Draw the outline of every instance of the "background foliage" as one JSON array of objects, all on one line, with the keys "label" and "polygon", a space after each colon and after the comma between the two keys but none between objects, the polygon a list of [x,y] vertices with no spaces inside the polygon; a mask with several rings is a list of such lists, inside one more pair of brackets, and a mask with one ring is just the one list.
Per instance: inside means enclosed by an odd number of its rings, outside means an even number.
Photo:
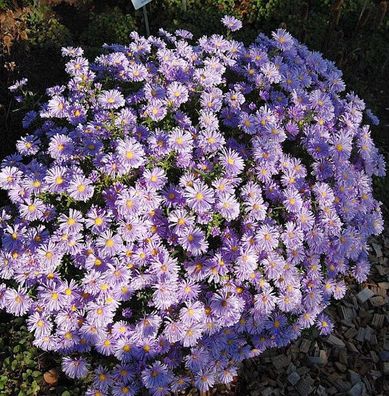
[{"label": "background foliage", "polygon": [[[389,150],[389,36],[389,1],[373,0],[187,0],[186,12],[183,8],[183,0],[153,0],[148,7],[151,30],[154,34],[161,26],[167,29],[186,28],[197,36],[222,32],[220,17],[227,13],[243,19],[245,27],[238,34],[237,39],[247,42],[251,40],[260,32],[268,33],[281,25],[311,48],[323,52],[326,57],[333,60],[342,71],[349,90],[354,90],[381,119],[381,125],[374,130],[375,140],[386,156]],[[10,95],[7,87],[22,76],[29,79],[29,89],[37,93],[36,99],[43,95],[46,87],[60,83],[64,78],[60,47],[66,45],[82,45],[89,57],[95,56],[103,43],[126,43],[130,32],[135,29],[144,35],[143,13],[134,10],[129,0],[0,0],[0,159],[14,151],[15,142],[21,135],[21,119],[23,111]],[[0,395],[28,395],[49,394],[76,395],[81,394],[81,385],[60,380],[54,394],[43,380],[43,373],[58,364],[54,356],[42,356],[39,351],[31,346],[31,338],[22,320],[4,316],[0,318]],[[376,189],[378,196],[388,208],[389,190],[389,181],[388,177],[377,182]],[[0,204],[5,200],[0,194]]]}]

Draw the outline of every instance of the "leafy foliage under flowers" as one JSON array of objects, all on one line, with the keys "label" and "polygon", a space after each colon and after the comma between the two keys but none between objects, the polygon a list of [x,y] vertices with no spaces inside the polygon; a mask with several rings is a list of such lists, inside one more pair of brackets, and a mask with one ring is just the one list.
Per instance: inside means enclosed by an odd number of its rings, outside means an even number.
[{"label": "leafy foliage under flowers", "polygon": [[[371,138],[369,126],[361,120],[374,118],[355,94],[346,92],[341,72],[319,53],[310,51],[281,28],[268,37],[262,34],[249,46],[216,34],[193,43],[191,32],[179,30],[173,35],[161,29],[159,37],[144,38],[133,32],[131,44],[106,46],[107,52],[90,65],[80,48],[63,48],[69,83],[48,89],[48,103],[24,117],[24,127],[34,131],[17,142],[18,154],[6,157],[1,166],[0,186],[7,191],[12,205],[1,212],[2,231],[0,307],[15,315],[28,315],[27,323],[38,347],[63,354],[63,369],[71,378],[93,377],[89,394],[111,390],[114,395],[135,394],[144,387],[157,396],[193,385],[202,390],[231,381],[241,360],[261,353],[268,348],[284,346],[315,324],[323,335],[331,332],[332,322],[321,312],[334,299],[342,298],[346,290],[346,277],[365,280],[369,270],[367,238],[382,231],[380,204],[372,197],[372,175],[384,176],[384,163]],[[222,20],[231,30],[239,29],[239,22],[230,17]],[[23,83],[11,88],[16,92]]]}]

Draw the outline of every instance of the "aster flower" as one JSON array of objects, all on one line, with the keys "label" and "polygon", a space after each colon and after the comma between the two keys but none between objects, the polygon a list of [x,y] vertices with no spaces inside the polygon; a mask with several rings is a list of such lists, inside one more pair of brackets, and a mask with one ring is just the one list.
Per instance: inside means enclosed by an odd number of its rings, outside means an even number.
[{"label": "aster flower", "polygon": [[208,247],[208,242],[206,241],[204,233],[200,229],[193,227],[195,228],[190,228],[185,230],[179,237],[178,241],[184,249],[188,251],[191,254],[196,256],[206,251]]},{"label": "aster flower", "polygon": [[272,33],[272,37],[275,42],[276,46],[282,50],[286,50],[291,48],[293,45],[293,39],[291,35],[284,29],[276,29],[278,30]]},{"label": "aster flower", "polygon": [[233,176],[237,175],[242,171],[244,167],[244,163],[242,159],[239,154],[234,151],[230,149],[226,149],[228,150],[223,150],[222,153],[220,160],[221,165],[225,168],[227,174],[231,176]]},{"label": "aster flower", "polygon": [[139,168],[144,162],[144,151],[141,145],[132,138],[127,138],[124,140],[120,140],[117,147],[117,152],[121,162],[122,161],[126,171],[127,171],[133,168]]},{"label": "aster flower", "polygon": [[11,289],[7,289],[4,294],[5,307],[8,313],[18,316],[21,316],[27,313],[32,303],[32,299],[27,295],[26,289],[20,288],[17,290]]},{"label": "aster flower", "polygon": [[184,193],[188,204],[190,208],[191,208],[197,212],[203,212],[210,209],[214,201],[213,193],[211,189],[207,187],[204,183],[200,181],[193,182],[193,186],[187,186]]},{"label": "aster flower", "polygon": [[125,103],[125,101],[123,95],[117,90],[111,90],[103,92],[97,98],[98,102],[103,108],[108,109],[116,109],[122,107]]},{"label": "aster flower", "polygon": [[89,366],[86,360],[82,358],[76,358],[64,357],[62,361],[62,368],[65,373],[71,378],[72,378],[76,379],[85,377],[88,374],[89,370]]},{"label": "aster flower", "polygon": [[222,19],[222,22],[230,31],[234,32],[241,29],[242,27],[242,22],[236,18],[234,17],[225,15]]},{"label": "aster flower", "polygon": [[85,202],[89,200],[93,196],[94,190],[91,180],[83,176],[79,175],[75,175],[70,181],[67,191],[71,197],[77,201],[81,201]]},{"label": "aster flower", "polygon": [[221,215],[228,221],[230,221],[236,219],[239,215],[239,204],[233,196],[228,194],[218,195],[218,201],[216,205],[216,207]]}]

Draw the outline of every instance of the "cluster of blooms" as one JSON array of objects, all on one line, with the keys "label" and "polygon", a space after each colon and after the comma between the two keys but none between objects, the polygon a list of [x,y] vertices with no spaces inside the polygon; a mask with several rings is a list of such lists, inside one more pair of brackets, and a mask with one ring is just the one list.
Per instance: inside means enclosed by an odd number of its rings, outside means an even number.
[{"label": "cluster of blooms", "polygon": [[[5,158],[0,169],[0,187],[7,190],[12,204],[0,213],[1,234],[0,267],[0,307],[15,315],[25,315],[38,347],[63,354],[63,370],[74,379],[89,376],[91,383],[87,395],[134,395],[146,387],[152,395],[166,395],[193,385],[205,392],[216,383],[229,383],[236,374],[238,363],[269,348],[284,346],[299,336],[302,330],[316,325],[322,334],[329,334],[333,325],[323,311],[332,299],[341,299],[346,291],[345,277],[365,281],[369,270],[367,237],[382,232],[383,224],[379,203],[372,196],[372,176],[385,174],[384,163],[371,138],[369,126],[361,123],[366,114],[363,101],[354,94],[342,94],[345,88],[340,71],[317,52],[312,52],[280,28],[270,38],[261,34],[249,47],[219,35],[201,38],[193,45],[191,32],[180,30],[144,38],[133,32],[129,46],[112,45],[90,65],[80,48],[64,48],[63,55],[70,58],[65,68],[70,77],[67,85],[47,89],[49,100],[38,112],[28,112],[23,125],[33,131],[17,143],[18,153]],[[236,31],[241,25],[229,17],[224,19],[225,25]]]}]

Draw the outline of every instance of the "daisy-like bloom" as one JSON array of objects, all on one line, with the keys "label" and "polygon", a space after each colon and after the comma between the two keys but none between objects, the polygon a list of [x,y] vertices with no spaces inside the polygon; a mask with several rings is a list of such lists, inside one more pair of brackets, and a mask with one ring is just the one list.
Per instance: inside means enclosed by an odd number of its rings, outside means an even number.
[{"label": "daisy-like bloom", "polygon": [[128,73],[127,75],[131,82],[132,81],[137,81],[137,82],[145,80],[148,74],[147,69],[143,64],[138,63],[134,63],[128,67]]},{"label": "daisy-like bloom", "polygon": [[59,166],[55,166],[48,170],[48,171],[45,178],[45,183],[47,183],[49,191],[54,193],[58,193],[63,192],[66,190],[68,183],[67,171],[66,167]]},{"label": "daisy-like bloom", "polygon": [[59,218],[58,220],[59,228],[64,230],[67,232],[78,233],[83,227],[84,219],[82,213],[79,211],[74,209],[70,209],[68,215],[62,214]]},{"label": "daisy-like bloom", "polygon": [[35,200],[29,200],[20,206],[20,215],[24,218],[30,221],[35,221],[33,220],[41,219],[43,216],[44,211],[46,210],[46,206],[41,200],[37,199]]},{"label": "daisy-like bloom", "polygon": [[192,186],[186,187],[184,194],[186,200],[189,207],[199,213],[209,210],[214,202],[214,195],[212,190],[208,187],[201,181],[195,181]]},{"label": "daisy-like bloom", "polygon": [[145,160],[144,156],[145,154],[144,150],[140,144],[136,140],[132,138],[127,138],[124,140],[119,140],[117,148],[117,153],[121,162],[122,162],[124,166],[125,172],[128,172],[129,170],[138,168],[144,164]]},{"label": "daisy-like bloom", "polygon": [[67,73],[73,76],[79,76],[84,74],[88,72],[89,66],[89,61],[85,58],[80,56],[76,58],[73,58],[66,64],[65,69]]},{"label": "daisy-like bloom", "polygon": [[195,379],[195,386],[203,392],[207,392],[210,388],[211,389],[215,383],[215,378],[214,371],[211,369],[204,369],[206,370],[201,370],[196,374]]},{"label": "daisy-like bloom", "polygon": [[49,320],[37,312],[28,317],[27,323],[29,331],[34,331],[36,338],[40,338],[44,336],[50,335],[52,330],[53,325],[52,324]]},{"label": "daisy-like bloom", "polygon": [[28,295],[26,289],[20,288],[17,290],[11,289],[7,289],[4,294],[4,302],[5,302],[4,306],[7,312],[17,316],[21,316],[27,313],[30,308],[32,303],[32,299]]},{"label": "daisy-like bloom", "polygon": [[5,166],[0,172],[0,186],[5,189],[9,189],[17,185],[22,176],[22,173],[18,168],[9,166]]},{"label": "daisy-like bloom", "polygon": [[62,360],[62,369],[70,378],[77,379],[84,378],[89,372],[89,365],[85,359],[80,357],[76,358],[64,357]]},{"label": "daisy-like bloom", "polygon": [[125,102],[125,100],[122,94],[122,93],[117,90],[110,90],[108,91],[103,91],[97,98],[98,102],[102,108],[107,109],[117,109],[124,106]]},{"label": "daisy-like bloom", "polygon": [[240,155],[234,151],[230,149],[225,150],[224,148],[221,153],[220,162],[221,164],[224,168],[228,176],[235,176],[239,174],[243,170],[244,166],[244,162]]},{"label": "daisy-like bloom", "polygon": [[108,231],[103,232],[96,241],[96,245],[101,249],[101,253],[106,255],[113,256],[123,248],[123,243],[122,239],[118,234],[114,234],[114,232],[110,230],[106,230]]},{"label": "daisy-like bloom", "polygon": [[185,347],[192,347],[196,345],[198,340],[202,337],[202,332],[203,334],[204,329],[203,325],[199,323],[195,324],[194,324],[190,322],[188,324],[184,324],[183,332],[182,345]]},{"label": "daisy-like bloom", "polygon": [[221,149],[225,143],[225,139],[221,133],[215,130],[209,129],[208,128],[203,131],[201,131],[199,139],[199,144],[203,151],[208,154],[209,153],[213,153]]},{"label": "daisy-like bloom", "polygon": [[198,228],[194,227],[187,229],[179,236],[178,241],[181,246],[190,254],[196,256],[201,254],[206,251],[208,247],[208,243],[205,238],[204,232]]},{"label": "daisy-like bloom", "polygon": [[190,134],[182,129],[177,128],[173,130],[172,129],[169,140],[169,145],[171,149],[178,152],[178,153],[183,152],[187,152],[191,150],[192,148],[192,138]]},{"label": "daisy-like bloom", "polygon": [[104,231],[109,227],[111,219],[111,215],[104,209],[100,208],[96,206],[92,206],[90,210],[88,211],[87,216],[85,220],[85,226],[90,229],[95,233],[98,234]]},{"label": "daisy-like bloom", "polygon": [[258,230],[255,238],[259,248],[264,251],[269,252],[270,252],[278,246],[279,242],[279,234],[276,228],[268,225],[261,225]]},{"label": "daisy-like bloom", "polygon": [[65,98],[61,96],[54,96],[53,98],[49,100],[48,105],[48,115],[52,117],[61,118],[62,118],[66,117],[68,104]]},{"label": "daisy-like bloom", "polygon": [[277,31],[273,32],[272,35],[273,40],[275,41],[275,45],[282,50],[286,50],[290,49],[293,45],[293,39],[291,35],[284,29],[277,29]]},{"label": "daisy-like bloom", "polygon": [[157,190],[163,188],[165,185],[167,181],[166,175],[165,171],[162,168],[156,167],[151,170],[147,169],[146,169],[143,174],[144,179],[147,186]]},{"label": "daisy-like bloom", "polygon": [[216,207],[218,211],[227,221],[231,221],[235,219],[239,216],[239,210],[240,212],[239,204],[235,198],[235,197],[229,194],[223,194],[218,196],[218,201],[216,205]]},{"label": "daisy-like bloom", "polygon": [[181,235],[186,232],[185,231],[186,229],[191,228],[193,227],[195,219],[195,217],[190,215],[186,210],[182,209],[176,209],[178,210],[173,210],[169,215],[169,222],[173,225],[174,229],[174,231],[177,235]]},{"label": "daisy-like bloom", "polygon": [[152,364],[151,367],[145,369],[142,373],[142,378],[143,382],[148,389],[156,388],[167,385],[171,381],[171,377],[169,374],[167,366],[158,361]]},{"label": "daisy-like bloom", "polygon": [[333,330],[334,325],[328,316],[324,314],[319,314],[316,320],[316,325],[319,330],[321,336],[322,335],[329,335]]},{"label": "daisy-like bloom", "polygon": [[301,245],[303,240],[303,235],[304,235],[302,231],[295,223],[291,222],[287,222],[285,226],[285,230],[281,237],[286,247],[293,249],[294,248]]},{"label": "daisy-like bloom", "polygon": [[276,299],[274,295],[271,291],[264,290],[264,291],[254,296],[254,305],[253,310],[254,316],[266,315],[270,314],[273,310],[276,304]]},{"label": "daisy-like bloom", "polygon": [[227,29],[233,32],[240,30],[242,27],[242,22],[236,18],[232,16],[225,15],[221,20],[223,24],[224,25],[228,28]]},{"label": "daisy-like bloom", "polygon": [[112,384],[112,379],[110,374],[105,368],[100,365],[94,370],[93,385],[95,388],[101,390],[99,391],[107,392],[109,388]]},{"label": "daisy-like bloom", "polygon": [[67,192],[69,193],[70,197],[77,201],[81,201],[86,202],[93,196],[94,192],[94,188],[91,180],[81,175],[77,174],[70,180]]},{"label": "daisy-like bloom", "polygon": [[62,56],[66,56],[71,58],[80,57],[82,56],[84,52],[82,48],[78,47],[74,47],[68,46],[70,47],[63,47],[61,50],[61,52]]},{"label": "daisy-like bloom", "polygon": [[189,97],[187,88],[182,84],[178,82],[175,81],[168,86],[167,91],[168,98],[169,102],[167,103],[170,103],[177,107],[181,105],[183,103],[187,102],[188,98]]},{"label": "daisy-like bloom", "polygon": [[156,121],[160,121],[164,119],[167,113],[167,110],[162,101],[156,100],[152,100],[149,104],[145,110],[145,115],[149,117],[150,117],[151,120]]},{"label": "daisy-like bloom", "polygon": [[290,188],[292,189],[287,189],[285,193],[285,197],[283,203],[286,209],[291,212],[293,213],[297,213],[301,210],[303,203],[302,199],[300,195],[297,190]]}]

